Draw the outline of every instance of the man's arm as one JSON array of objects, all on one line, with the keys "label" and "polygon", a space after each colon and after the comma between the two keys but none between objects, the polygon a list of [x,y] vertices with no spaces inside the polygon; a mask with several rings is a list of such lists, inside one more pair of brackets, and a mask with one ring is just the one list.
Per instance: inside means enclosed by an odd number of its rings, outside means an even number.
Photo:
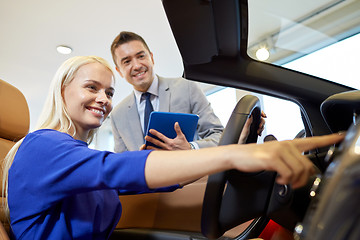
[{"label": "man's arm", "polygon": [[219,118],[215,114],[210,104],[205,95],[196,82],[192,82],[187,80],[188,86],[188,91],[189,93],[191,113],[199,115],[198,130],[197,128],[199,139],[194,142],[201,148],[217,146],[222,134],[224,128]]}]

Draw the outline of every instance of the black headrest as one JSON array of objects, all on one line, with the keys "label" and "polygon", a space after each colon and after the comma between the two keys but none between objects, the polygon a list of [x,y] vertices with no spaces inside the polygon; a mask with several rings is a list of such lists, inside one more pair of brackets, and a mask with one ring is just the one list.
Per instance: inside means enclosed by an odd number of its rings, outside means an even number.
[{"label": "black headrest", "polygon": [[360,91],[358,90],[351,91],[335,94],[327,98],[321,105],[321,112],[328,126],[333,133],[341,131],[345,131],[349,128],[351,124],[355,122],[356,116],[360,115]]}]

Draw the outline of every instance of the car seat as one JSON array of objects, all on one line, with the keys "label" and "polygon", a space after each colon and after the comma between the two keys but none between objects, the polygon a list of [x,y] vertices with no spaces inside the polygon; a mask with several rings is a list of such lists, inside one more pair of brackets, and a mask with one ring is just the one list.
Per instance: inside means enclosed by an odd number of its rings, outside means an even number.
[{"label": "car seat", "polygon": [[[0,150],[1,168],[3,163],[4,158],[13,145],[27,134],[29,129],[29,110],[27,102],[24,96],[17,88],[6,82],[0,79],[0,112],[1,110],[0,119]],[[9,223],[6,218],[3,207],[1,204],[0,209],[0,240],[9,239],[9,231],[10,227]],[[1,199],[2,203],[6,198],[2,194]],[[2,171],[1,173],[1,180],[2,178]],[[0,188],[3,187],[1,183]]]}]

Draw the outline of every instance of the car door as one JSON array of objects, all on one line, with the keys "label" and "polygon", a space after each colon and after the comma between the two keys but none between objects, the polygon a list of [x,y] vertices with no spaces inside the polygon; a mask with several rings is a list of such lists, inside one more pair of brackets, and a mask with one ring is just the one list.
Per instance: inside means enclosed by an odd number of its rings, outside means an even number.
[{"label": "car door", "polygon": [[[264,1],[256,1],[252,2],[244,0],[237,1],[229,0],[196,1],[192,0],[163,0],[164,9],[166,13],[175,39],[182,57],[184,69],[184,77],[190,80],[208,84],[225,89],[231,88],[238,92],[234,106],[242,93],[257,95],[262,101],[274,98],[281,101],[290,102],[292,108],[299,112],[297,119],[301,121],[304,132],[302,136],[316,136],[331,133],[332,129],[328,125],[320,110],[323,101],[332,95],[356,89],[353,87],[333,82],[321,77],[287,67],[285,65],[310,53],[290,51],[286,49],[280,49],[276,55],[269,61],[261,61],[255,57],[254,47],[262,41],[256,43],[255,39],[266,40],[266,36],[256,35],[251,28],[251,21],[260,21],[255,16],[259,14],[276,16],[279,20],[282,16],[279,6],[285,12],[300,6],[292,6],[280,1],[276,4],[271,4]],[[151,237],[151,239],[203,239],[201,232],[201,218],[203,201],[206,185],[206,178],[200,180],[173,193],[120,197],[124,208],[123,217],[118,226],[120,230],[118,234],[129,234],[133,237]],[[333,11],[344,17],[344,7],[349,11],[353,8],[350,3],[343,5],[326,1],[304,8],[302,14],[291,19],[302,25],[315,28],[319,18],[327,19],[329,13]],[[328,148],[314,150],[314,163],[321,172],[325,172],[327,166],[323,158]],[[349,26],[349,30],[340,29],[333,37],[339,41],[354,34],[356,28]],[[290,125],[288,118],[291,113],[285,106],[276,113],[279,118],[285,121],[279,125],[285,124]],[[242,239],[241,233],[247,228],[252,220],[243,223],[230,238]],[[310,41],[307,46],[314,46],[313,52],[331,44],[320,39],[317,43]],[[296,36],[297,27],[290,29],[293,25],[289,24],[284,34]],[[274,39],[279,36],[280,32],[272,32],[270,28],[268,35]],[[301,45],[305,44],[290,39],[288,43]],[[323,15],[315,15],[315,11],[321,9]],[[239,206],[245,209],[252,206]],[[302,36],[302,41],[306,41],[306,37]],[[263,10],[256,13],[256,8]],[[283,133],[285,128],[278,131]],[[268,130],[267,134],[274,133]],[[292,138],[297,137],[293,133]],[[346,122],[344,128],[348,127]]]}]

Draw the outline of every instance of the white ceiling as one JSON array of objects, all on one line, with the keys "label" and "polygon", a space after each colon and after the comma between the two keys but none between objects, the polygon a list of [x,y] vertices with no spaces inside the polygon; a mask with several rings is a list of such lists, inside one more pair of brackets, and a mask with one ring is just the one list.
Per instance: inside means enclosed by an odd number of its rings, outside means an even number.
[{"label": "white ceiling", "polygon": [[[62,62],[70,57],[80,55],[97,55],[107,59],[113,66],[110,50],[111,42],[120,31],[133,31],[143,36],[154,54],[155,70],[159,75],[170,77],[177,77],[182,75],[183,71],[182,61],[160,0],[64,0],[60,1],[50,0],[0,0],[0,79],[7,81],[22,91],[28,102],[30,110],[30,131],[34,128],[47,94],[50,83],[55,72]],[[280,31],[281,27],[281,14],[287,20],[294,21],[312,16],[312,20],[327,17],[321,26],[326,25],[328,29],[344,32],[346,27],[350,29],[359,26],[358,9],[360,0],[305,0],[301,1],[293,0],[259,0],[250,2],[249,7],[258,11],[251,11],[250,18],[252,32],[249,32],[250,44],[257,39],[267,39]],[[131,92],[133,87],[117,75],[114,105]],[[339,15],[353,19],[350,26],[335,21],[336,25],[329,25],[329,17]],[[74,51],[69,55],[62,55],[56,52],[56,45],[69,45]],[[336,6],[320,15],[320,9],[327,9],[330,6]],[[337,33],[328,32],[328,36],[337,35]],[[268,4],[277,4],[270,8]],[[287,40],[286,44],[290,44],[292,40]],[[210,85],[201,85],[205,89]],[[335,9],[339,10],[337,14],[334,14]],[[296,40],[298,35],[294,35]],[[340,10],[344,11],[339,14]]]},{"label": "white ceiling", "polygon": [[[97,55],[106,59],[113,65],[110,50],[111,42],[119,32],[124,30],[133,31],[143,36],[154,54],[155,69],[158,74],[171,77],[181,76],[183,71],[182,62],[163,9],[161,0],[64,0],[60,1],[50,0],[18,0],[12,1],[0,0],[0,78],[17,87],[25,96],[28,102],[30,110],[30,129],[34,128],[47,94],[49,85],[55,72],[61,63],[67,58],[78,55]],[[131,86],[124,80],[118,77],[116,84],[116,93],[114,99],[114,105],[133,90]],[[61,55],[55,51],[57,45],[67,45],[73,48],[73,52],[69,55]]]}]

